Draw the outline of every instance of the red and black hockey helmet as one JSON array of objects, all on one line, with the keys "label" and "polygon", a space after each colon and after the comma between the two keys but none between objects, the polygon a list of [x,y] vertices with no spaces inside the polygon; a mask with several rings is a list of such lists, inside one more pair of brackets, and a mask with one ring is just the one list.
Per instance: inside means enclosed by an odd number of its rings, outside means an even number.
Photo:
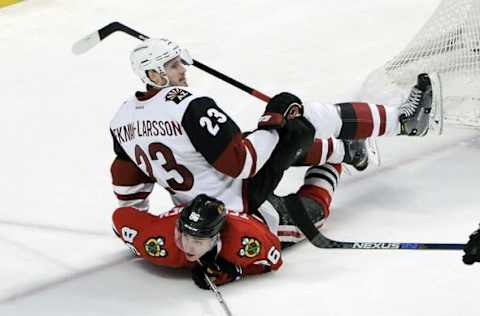
[{"label": "red and black hockey helmet", "polygon": [[182,211],[177,222],[178,230],[182,233],[201,238],[209,238],[215,236],[222,228],[226,220],[226,213],[224,203],[208,196],[204,194],[200,194],[186,207]]}]

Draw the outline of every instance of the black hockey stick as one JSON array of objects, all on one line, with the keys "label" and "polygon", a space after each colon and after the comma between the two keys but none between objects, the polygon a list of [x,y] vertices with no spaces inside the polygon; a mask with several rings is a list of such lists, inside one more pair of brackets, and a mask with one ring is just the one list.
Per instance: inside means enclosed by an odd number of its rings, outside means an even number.
[{"label": "black hockey stick", "polygon": [[[95,46],[110,35],[118,31],[123,32],[142,41],[149,39],[149,37],[119,22],[113,22],[86,36],[75,43],[72,48],[73,54],[83,54]],[[257,90],[254,89],[202,63],[192,58],[191,64],[196,67],[214,76],[255,97],[266,102],[270,101],[270,97]],[[186,63],[190,65],[190,62]]]},{"label": "black hockey stick", "polygon": [[465,244],[451,243],[407,243],[377,242],[351,242],[335,241],[328,238],[319,232],[314,238],[312,242],[316,247],[323,248],[346,249],[357,249],[380,250],[463,250]]},{"label": "black hockey stick", "polygon": [[377,242],[348,242],[332,240],[323,235],[315,226],[306,212],[288,212],[297,226],[311,243],[318,248],[341,249],[356,249],[379,250],[463,250],[465,244],[451,243],[409,243]]}]

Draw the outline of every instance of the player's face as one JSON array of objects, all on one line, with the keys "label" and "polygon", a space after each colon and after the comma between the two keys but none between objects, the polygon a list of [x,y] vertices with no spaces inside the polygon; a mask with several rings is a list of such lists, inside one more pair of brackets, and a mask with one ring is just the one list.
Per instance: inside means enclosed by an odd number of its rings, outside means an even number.
[{"label": "player's face", "polygon": [[185,254],[187,260],[191,262],[197,261],[199,259],[213,247],[217,238],[201,238],[195,237],[182,233],[181,236],[181,247]]},{"label": "player's face", "polygon": [[186,69],[182,62],[180,57],[177,57],[172,60],[166,63],[165,66],[166,73],[171,85],[174,86],[182,86],[186,87],[188,86],[186,78]]}]

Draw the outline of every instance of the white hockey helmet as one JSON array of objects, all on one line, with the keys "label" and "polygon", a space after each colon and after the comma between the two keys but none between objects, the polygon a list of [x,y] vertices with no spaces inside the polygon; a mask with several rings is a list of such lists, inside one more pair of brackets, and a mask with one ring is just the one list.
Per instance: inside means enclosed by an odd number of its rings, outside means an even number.
[{"label": "white hockey helmet", "polygon": [[[157,87],[162,88],[169,85],[169,81],[166,74],[165,64],[178,56],[182,57],[182,62],[185,64],[192,64],[193,62],[187,51],[182,50],[179,45],[167,39],[147,39],[133,50],[130,55],[130,60],[133,71],[137,74],[144,83]],[[149,79],[147,75],[147,70],[155,70],[167,79],[166,85],[160,86]]]}]

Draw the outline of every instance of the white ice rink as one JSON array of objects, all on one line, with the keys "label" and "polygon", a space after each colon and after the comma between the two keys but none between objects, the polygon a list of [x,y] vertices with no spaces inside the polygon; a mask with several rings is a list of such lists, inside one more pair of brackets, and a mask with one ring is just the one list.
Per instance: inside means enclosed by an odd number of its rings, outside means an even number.
[{"label": "white ice rink", "polygon": [[[152,37],[168,37],[189,48],[194,58],[269,95],[286,90],[298,94],[301,98],[328,102],[351,101],[368,73],[384,63],[403,48],[433,12],[440,0],[400,0],[210,1],[29,0],[0,10],[0,134],[2,145],[0,160],[0,316],[181,315],[224,315],[212,293],[195,288],[188,272],[159,268],[129,257],[127,249],[111,232],[110,217],[116,205],[110,184],[109,166],[113,158],[108,123],[121,102],[142,85],[130,70],[128,55],[138,41],[125,35],[114,35],[85,55],[75,57],[70,50],[73,42],[107,23],[118,20]],[[278,272],[249,278],[220,288],[234,315],[368,315],[471,316],[478,315],[480,265],[468,266],[461,263],[461,251],[382,251],[317,249],[306,242],[284,252],[284,265]],[[333,211],[322,231],[333,239],[356,241],[429,242],[464,243],[479,223],[480,134],[478,129],[447,126],[443,136],[430,135],[424,138],[384,138],[379,141],[383,157],[383,167],[371,167],[365,174],[345,175],[334,197]],[[191,85],[206,89],[244,130],[253,129],[264,106],[260,101],[192,67],[188,74]],[[303,168],[288,172],[278,191],[283,194],[292,191],[302,182]],[[172,204],[164,190],[158,189],[153,194],[152,209],[168,210]]]}]

